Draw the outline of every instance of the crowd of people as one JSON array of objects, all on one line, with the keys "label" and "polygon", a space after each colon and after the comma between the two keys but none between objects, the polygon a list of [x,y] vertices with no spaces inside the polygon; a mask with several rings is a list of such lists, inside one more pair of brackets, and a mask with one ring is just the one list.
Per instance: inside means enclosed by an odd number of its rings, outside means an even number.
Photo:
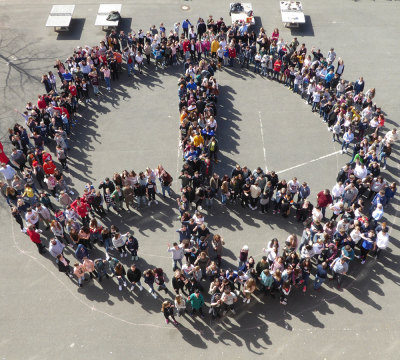
[{"label": "crowd of people", "polygon": [[[383,136],[384,114],[374,103],[375,88],[364,92],[363,77],[353,83],[343,79],[344,64],[332,47],[325,57],[320,49],[308,49],[295,38],[289,42],[281,38],[276,28],[270,37],[262,27],[257,35],[244,24],[226,25],[221,17],[217,22],[211,16],[205,21],[200,18],[195,26],[187,18],[167,33],[163,24],[152,26],[148,32],[128,33],[112,31],[98,46],[79,48],[65,62],[57,60],[54,67],[59,79],[50,71],[41,78],[47,93],[38,96],[37,103],[29,102],[23,112],[16,112],[24,119],[24,124],[16,123],[9,131],[9,139],[14,149],[7,156],[0,143],[0,172],[4,178],[0,183],[1,192],[11,209],[12,216],[42,254],[48,249],[60,270],[82,287],[86,279],[115,277],[120,291],[129,286],[130,291],[143,290],[142,281],[155,299],[159,290],[166,292],[161,308],[167,322],[177,323],[174,315],[183,316],[190,302],[190,314],[204,317],[205,297],[209,295],[208,310],[213,319],[235,311],[237,299],[249,304],[255,292],[273,297],[278,293],[281,305],[287,305],[289,295],[296,287],[306,292],[313,276],[313,289],[318,292],[326,279],[336,279],[340,290],[343,277],[357,257],[363,265],[371,254],[378,258],[389,242],[389,229],[384,219],[385,211],[396,193],[396,184],[385,181],[386,160],[390,157],[392,144],[397,141],[397,129],[391,129]],[[157,197],[175,196],[171,188],[173,178],[161,165],[139,172],[123,170],[97,184],[87,183],[81,194],[76,194],[69,188],[68,163],[73,129],[79,118],[77,114],[80,107],[92,106],[91,97],[101,95],[100,88],[112,91],[112,82],[117,81],[123,70],[133,76],[152,64],[157,67],[183,66],[183,75],[178,82],[181,146],[183,153],[183,163],[180,175],[180,193],[176,200],[179,211],[178,240],[166,248],[172,259],[174,297],[170,299],[162,267],[140,268],[139,243],[132,231],[122,234],[117,225],[105,226],[111,211],[120,214],[158,204]],[[313,203],[310,186],[294,177],[287,181],[273,171],[265,172],[258,166],[252,171],[246,166],[236,165],[230,174],[217,174],[216,166],[219,161],[219,138],[223,137],[223,130],[217,126],[219,86],[214,74],[225,66],[253,68],[254,72],[283,84],[302,96],[327,124],[334,141],[342,142],[342,153],[353,146],[352,159],[339,171],[334,187],[317,192],[317,200]],[[203,209],[211,210],[217,200],[224,206],[238,206],[265,214],[287,217],[293,216],[305,226],[302,234],[290,234],[282,246],[274,237],[263,250],[265,254],[258,262],[250,254],[248,245],[244,245],[239,253],[237,266],[223,267],[224,239],[208,229]],[[104,248],[104,256],[93,258],[93,247]],[[68,247],[74,258],[72,262],[64,252]],[[331,217],[326,218],[326,209],[330,209]],[[44,243],[44,235],[49,238],[48,245]]]}]

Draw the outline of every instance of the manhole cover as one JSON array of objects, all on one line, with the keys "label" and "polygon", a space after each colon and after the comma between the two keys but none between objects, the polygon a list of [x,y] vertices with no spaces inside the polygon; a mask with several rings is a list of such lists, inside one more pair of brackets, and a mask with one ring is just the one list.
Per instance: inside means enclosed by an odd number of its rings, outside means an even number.
[{"label": "manhole cover", "polygon": [[181,8],[183,11],[187,11],[191,9],[190,8],[188,5],[182,5]]}]

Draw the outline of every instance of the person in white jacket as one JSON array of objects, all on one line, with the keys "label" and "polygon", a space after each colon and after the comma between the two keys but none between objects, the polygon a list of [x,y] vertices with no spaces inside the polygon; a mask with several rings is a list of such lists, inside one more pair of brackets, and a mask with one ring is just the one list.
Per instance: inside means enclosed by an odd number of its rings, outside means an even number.
[{"label": "person in white jacket", "polygon": [[124,256],[127,257],[128,253],[127,253],[125,245],[128,238],[130,234],[128,233],[122,235],[118,232],[116,232],[114,237],[112,239],[113,246],[120,252],[121,256],[122,259]]},{"label": "person in white jacket", "polygon": [[389,235],[387,229],[383,228],[380,232],[378,232],[376,241],[375,245],[376,249],[376,253],[375,255],[376,259],[378,259],[382,251],[386,249],[389,243]]},{"label": "person in white jacket", "polygon": [[331,193],[333,200],[334,203],[338,201],[342,198],[343,194],[344,194],[345,188],[342,182],[338,181],[336,184],[332,189]]}]

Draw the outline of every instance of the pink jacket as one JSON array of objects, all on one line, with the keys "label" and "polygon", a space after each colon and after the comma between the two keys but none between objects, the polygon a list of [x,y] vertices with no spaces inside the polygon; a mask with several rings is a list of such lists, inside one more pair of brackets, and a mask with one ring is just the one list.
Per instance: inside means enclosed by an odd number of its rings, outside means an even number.
[{"label": "pink jacket", "polygon": [[202,49],[204,53],[205,50],[210,51],[210,49],[211,45],[209,40],[204,40],[202,43]]}]

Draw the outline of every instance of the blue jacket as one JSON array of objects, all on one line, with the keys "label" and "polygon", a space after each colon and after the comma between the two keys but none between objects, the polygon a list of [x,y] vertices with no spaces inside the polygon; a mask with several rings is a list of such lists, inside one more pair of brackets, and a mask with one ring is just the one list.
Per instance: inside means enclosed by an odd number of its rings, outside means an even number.
[{"label": "blue jacket", "polygon": [[81,262],[83,261],[83,258],[88,256],[88,251],[84,245],[80,244],[79,244],[75,252],[75,255],[77,259]]}]

